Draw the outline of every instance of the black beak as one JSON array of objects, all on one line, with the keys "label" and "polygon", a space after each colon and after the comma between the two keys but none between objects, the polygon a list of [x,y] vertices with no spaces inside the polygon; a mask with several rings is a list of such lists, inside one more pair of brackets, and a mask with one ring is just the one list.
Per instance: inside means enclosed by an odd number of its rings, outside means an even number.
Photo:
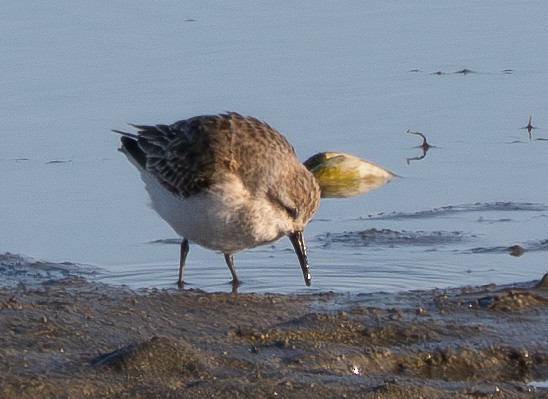
[{"label": "black beak", "polygon": [[306,246],[303,238],[303,234],[300,230],[289,235],[289,238],[293,246],[301,267],[306,286],[311,286],[311,276],[309,272],[309,268],[307,256],[306,251]]}]

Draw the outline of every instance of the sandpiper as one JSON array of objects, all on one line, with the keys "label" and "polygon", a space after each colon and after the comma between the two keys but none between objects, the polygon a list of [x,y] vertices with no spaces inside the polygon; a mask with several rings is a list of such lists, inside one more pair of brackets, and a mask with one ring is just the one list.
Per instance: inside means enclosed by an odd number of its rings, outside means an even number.
[{"label": "sandpiper", "polygon": [[319,205],[320,189],[313,175],[298,160],[293,149],[284,136],[262,121],[232,112],[218,115],[198,116],[169,125],[143,126],[131,125],[137,130],[136,134],[113,130],[122,135],[120,149],[137,168],[150,196],[153,209],[182,237],[178,285],[183,286],[183,271],[190,241],[203,247],[222,252],[232,276],[233,287],[240,284],[234,267],[233,254],[241,250],[273,242],[288,235],[298,257],[306,285],[310,285],[310,276],[303,230]]}]

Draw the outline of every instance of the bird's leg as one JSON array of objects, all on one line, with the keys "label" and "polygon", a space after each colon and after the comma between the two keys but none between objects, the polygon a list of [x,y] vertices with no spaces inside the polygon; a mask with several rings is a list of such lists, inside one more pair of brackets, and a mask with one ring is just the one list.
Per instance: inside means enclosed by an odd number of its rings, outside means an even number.
[{"label": "bird's leg", "polygon": [[224,253],[226,263],[232,275],[232,282],[233,288],[237,288],[240,284],[240,282],[237,276],[234,265],[233,259],[233,255],[228,253]]},{"label": "bird's leg", "polygon": [[188,254],[189,250],[189,243],[187,239],[183,238],[183,241],[181,242],[180,251],[180,263],[178,285],[179,288],[182,288],[184,283],[183,282],[183,271],[185,264],[186,258]]}]

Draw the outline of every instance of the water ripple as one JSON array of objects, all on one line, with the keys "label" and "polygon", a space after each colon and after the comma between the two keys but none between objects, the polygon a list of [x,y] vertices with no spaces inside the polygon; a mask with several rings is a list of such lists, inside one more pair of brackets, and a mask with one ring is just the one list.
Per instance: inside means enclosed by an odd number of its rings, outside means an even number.
[{"label": "water ripple", "polygon": [[538,240],[530,241],[520,244],[516,244],[508,246],[477,247],[462,251],[462,253],[473,254],[503,253],[508,253],[513,256],[520,256],[527,252],[535,252],[548,251],[548,239],[543,240]]},{"label": "water ripple", "polygon": [[68,262],[57,263],[37,261],[23,256],[12,254],[7,252],[0,255],[0,286],[15,286],[21,283],[28,285],[40,284],[49,281],[56,281],[64,278],[78,276],[85,276],[89,278],[97,273],[97,269],[91,266],[82,266]]},{"label": "water ripple", "polygon": [[385,246],[389,247],[402,246],[432,246],[457,243],[476,237],[475,235],[458,231],[397,231],[389,229],[377,229],[373,228],[368,230],[337,233],[326,233],[315,237],[325,248],[334,244],[340,244],[346,246]]},{"label": "water ripple", "polygon": [[402,212],[382,213],[365,217],[360,217],[359,220],[367,219],[368,220],[393,220],[416,219],[423,219],[441,217],[447,216],[455,214],[474,212],[489,212],[493,211],[516,212],[520,211],[535,212],[548,212],[548,205],[540,203],[520,202],[489,202],[487,203],[478,203],[455,205],[446,206],[423,211],[409,212]]}]

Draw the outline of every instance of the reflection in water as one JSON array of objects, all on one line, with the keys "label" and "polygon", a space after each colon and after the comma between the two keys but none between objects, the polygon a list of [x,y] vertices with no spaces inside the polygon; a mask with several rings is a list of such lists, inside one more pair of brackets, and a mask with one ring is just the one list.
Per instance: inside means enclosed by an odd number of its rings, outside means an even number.
[{"label": "reflection in water", "polygon": [[348,154],[332,152],[324,152],[313,155],[303,163],[315,176],[320,186],[322,198],[344,198],[366,193],[387,183],[396,175],[382,167],[373,163]]},{"label": "reflection in water", "polygon": [[431,145],[427,143],[427,139],[426,138],[422,133],[414,131],[408,130],[407,129],[407,133],[410,134],[420,136],[423,140],[422,144],[416,147],[418,148],[422,148],[423,152],[423,154],[419,156],[415,157],[407,158],[407,165],[408,163],[409,165],[412,160],[419,160],[423,159],[426,155],[427,151],[432,147]]},{"label": "reflection in water", "polygon": [[529,140],[532,140],[532,135],[531,131],[534,129],[537,129],[537,127],[534,127],[532,124],[532,115],[530,115],[527,125],[519,129],[527,129],[529,137]]}]

